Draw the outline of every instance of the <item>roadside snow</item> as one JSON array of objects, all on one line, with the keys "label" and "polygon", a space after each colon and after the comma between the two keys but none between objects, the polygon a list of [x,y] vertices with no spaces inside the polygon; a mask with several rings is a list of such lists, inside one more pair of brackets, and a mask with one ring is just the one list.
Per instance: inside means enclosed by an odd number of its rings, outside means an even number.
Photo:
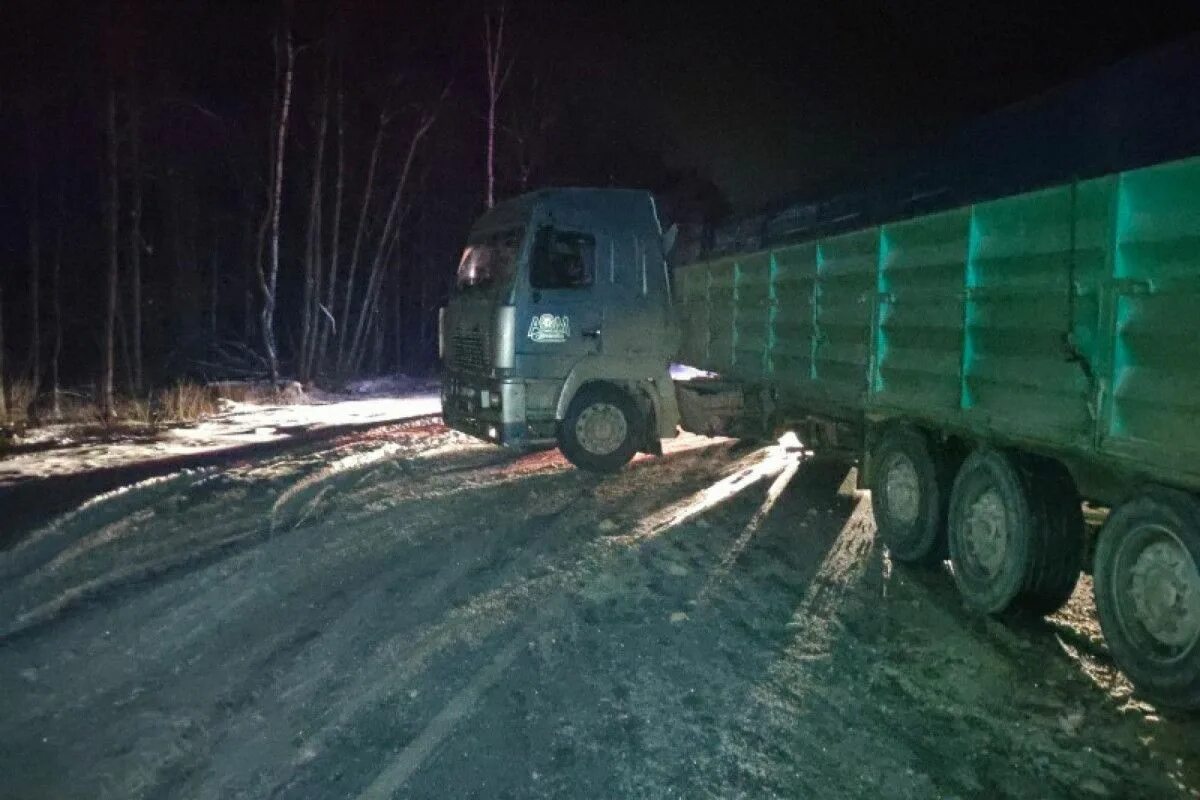
[{"label": "roadside snow", "polygon": [[[425,384],[421,390],[395,396],[372,396],[367,399],[342,399],[298,405],[263,405],[222,400],[220,413],[197,424],[158,431],[152,435],[134,436],[124,440],[71,442],[64,430],[39,432],[39,441],[58,440],[63,446],[16,454],[0,460],[0,488],[32,479],[122,466],[180,456],[213,452],[249,444],[272,442],[332,427],[390,422],[440,412],[440,399],[436,385]],[[381,392],[384,386],[376,385],[371,388]]]},{"label": "roadside snow", "polygon": [[684,364],[672,363],[670,366],[670,374],[672,378],[677,381],[685,381],[700,378],[710,378],[717,377],[717,373],[701,370]]}]

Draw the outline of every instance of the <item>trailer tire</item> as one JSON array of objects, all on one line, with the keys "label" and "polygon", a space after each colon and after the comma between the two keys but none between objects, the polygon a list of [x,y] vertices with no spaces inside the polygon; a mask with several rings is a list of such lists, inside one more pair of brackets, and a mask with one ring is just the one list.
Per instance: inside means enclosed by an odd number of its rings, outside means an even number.
[{"label": "trailer tire", "polygon": [[948,533],[949,551],[955,583],[966,604],[973,609],[988,614],[998,614],[1008,609],[1025,588],[1035,554],[1038,517],[1032,513],[1029,490],[1013,457],[1000,451],[985,447],[972,452],[962,465],[954,482],[948,515]]},{"label": "trailer tire", "polygon": [[558,424],[557,438],[561,451],[572,464],[587,471],[606,473],[618,472],[631,459],[645,438],[643,416],[634,400],[624,391],[611,384],[598,382],[586,384],[580,388],[571,402],[564,417]]},{"label": "trailer tire", "polygon": [[1031,511],[1035,518],[1033,559],[1026,586],[1019,599],[1019,605],[1025,610],[1041,615],[1051,614],[1061,609],[1073,594],[1082,570],[1086,545],[1080,497],[1071,476],[1057,463],[1036,466],[1029,484]]},{"label": "trailer tire", "polygon": [[1094,592],[1100,624],[1114,660],[1144,696],[1157,704],[1184,709],[1200,709],[1200,501],[1184,492],[1155,487],[1116,507],[1102,527],[1097,545],[1094,568]]},{"label": "trailer tire", "polygon": [[886,431],[871,455],[871,478],[872,509],[878,532],[893,559],[905,563],[928,564],[940,563],[946,556],[946,518],[950,481],[944,462],[931,449],[926,436],[909,426],[893,426]]}]

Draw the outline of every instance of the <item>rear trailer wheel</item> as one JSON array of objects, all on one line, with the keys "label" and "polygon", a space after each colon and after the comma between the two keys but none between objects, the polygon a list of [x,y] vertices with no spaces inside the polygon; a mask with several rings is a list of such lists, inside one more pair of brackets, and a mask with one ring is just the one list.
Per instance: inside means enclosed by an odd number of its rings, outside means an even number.
[{"label": "rear trailer wheel", "polygon": [[1100,532],[1094,564],[1094,591],[1101,627],[1116,662],[1146,697],[1163,705],[1189,709],[1200,709],[1200,501],[1176,490],[1153,489],[1113,510]]},{"label": "rear trailer wheel", "polygon": [[948,542],[955,583],[967,605],[983,613],[996,614],[1008,609],[1025,586],[1033,557],[1034,521],[1025,484],[1012,458],[998,451],[984,448],[970,454],[960,469],[953,486],[948,517]]},{"label": "rear trailer wheel", "polygon": [[1034,516],[1034,545],[1030,570],[1025,587],[1018,601],[1022,608],[1041,615],[1054,613],[1065,605],[1073,593],[1083,566],[1086,545],[1081,499],[1069,473],[1057,463],[1033,466],[1028,485],[1031,512]]},{"label": "rear trailer wheel", "polygon": [[558,444],[569,462],[582,469],[595,472],[617,472],[632,458],[642,437],[643,424],[639,410],[627,393],[610,384],[587,384],[579,390],[558,427]]},{"label": "rear trailer wheel", "polygon": [[893,558],[900,562],[932,564],[942,561],[946,554],[945,530],[946,508],[950,483],[941,462],[932,454],[926,437],[916,430],[906,427],[893,427],[886,431],[872,454],[871,483],[872,509],[878,531]]}]

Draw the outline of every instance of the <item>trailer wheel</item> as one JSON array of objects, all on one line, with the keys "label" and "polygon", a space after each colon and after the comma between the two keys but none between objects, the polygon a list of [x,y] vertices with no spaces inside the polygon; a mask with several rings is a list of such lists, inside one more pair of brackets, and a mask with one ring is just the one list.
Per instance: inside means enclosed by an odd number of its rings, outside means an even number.
[{"label": "trailer wheel", "polygon": [[1011,457],[997,450],[982,448],[970,454],[960,469],[953,486],[948,516],[948,542],[955,583],[967,605],[983,613],[996,614],[1008,609],[1026,585],[1034,554],[1037,520],[1031,510],[1029,493],[1018,469]]},{"label": "trailer wheel", "polygon": [[1021,607],[1036,614],[1047,615],[1056,612],[1065,605],[1073,593],[1083,566],[1085,547],[1085,532],[1079,495],[1071,476],[1060,465],[1052,463],[1036,467],[1028,486],[1032,511],[1035,523],[1034,534],[1036,538],[1031,569],[1019,601]]},{"label": "trailer wheel", "polygon": [[632,398],[618,387],[605,383],[591,383],[581,387],[570,404],[563,420],[559,423],[557,437],[560,449],[571,463],[584,470],[609,473],[619,471],[633,456],[644,438],[641,414]]},{"label": "trailer wheel", "polygon": [[929,564],[938,563],[946,558],[945,522],[950,483],[944,465],[931,452],[926,437],[916,430],[906,426],[896,426],[887,430],[872,454],[871,483],[872,509],[878,531],[891,556],[899,562]]},{"label": "trailer wheel", "polygon": [[1154,488],[1118,507],[1109,517],[1099,534],[1094,569],[1095,598],[1101,626],[1114,659],[1146,697],[1163,705],[1191,709],[1200,708],[1200,503],[1196,498],[1174,490]]}]

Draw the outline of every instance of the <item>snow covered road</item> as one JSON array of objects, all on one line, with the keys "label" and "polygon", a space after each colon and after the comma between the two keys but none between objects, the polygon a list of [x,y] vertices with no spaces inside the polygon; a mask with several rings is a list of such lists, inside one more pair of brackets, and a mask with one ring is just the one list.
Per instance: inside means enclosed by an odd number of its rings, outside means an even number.
[{"label": "snow covered road", "polygon": [[0,556],[0,796],[24,798],[755,797],[1190,797],[1200,788],[1197,723],[1160,715],[1137,702],[1104,653],[1085,591],[1054,620],[1006,627],[962,612],[947,575],[895,569],[875,542],[869,502],[835,471],[781,449],[688,438],[661,459],[642,458],[616,476],[598,477],[570,469],[554,451],[517,456],[428,424],[358,432],[246,463],[163,476],[88,503],[42,527]]}]

